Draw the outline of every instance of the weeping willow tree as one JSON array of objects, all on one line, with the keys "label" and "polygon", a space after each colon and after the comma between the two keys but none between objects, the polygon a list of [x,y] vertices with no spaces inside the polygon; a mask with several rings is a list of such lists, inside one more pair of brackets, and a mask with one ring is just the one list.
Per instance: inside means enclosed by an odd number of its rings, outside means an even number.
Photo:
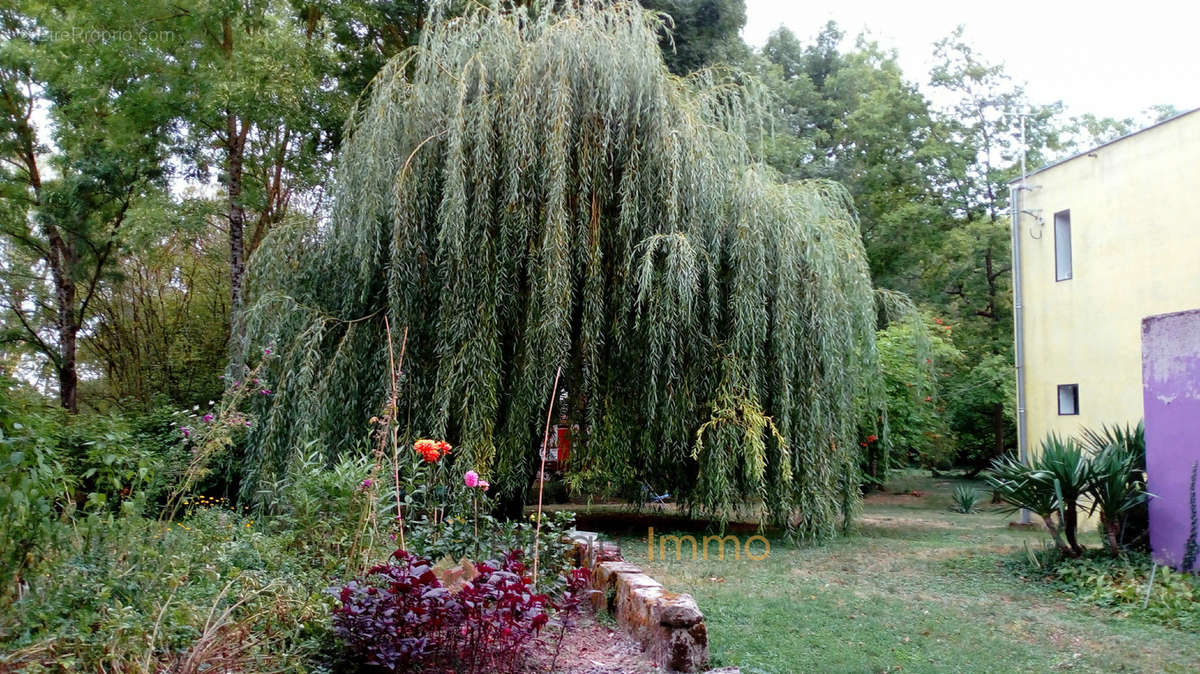
[{"label": "weeping willow tree", "polygon": [[530,484],[554,372],[562,366],[565,412],[580,427],[572,451],[571,480],[579,489],[636,492],[643,484],[669,490],[687,504],[722,517],[742,507],[811,538],[833,535],[858,503],[858,423],[876,417],[878,365],[874,342],[875,300],[858,231],[846,193],[829,182],[782,183],[754,159],[760,125],[750,87],[710,72],[683,79],[668,74],[658,47],[663,21],[633,4],[578,2],[566,7],[493,5],[450,20],[431,15],[420,44],[391,61],[374,80],[348,124],[327,222],[278,231],[253,260],[251,285],[257,298],[246,314],[246,353],[273,344],[273,396],[263,398],[247,452],[247,488],[285,468],[301,446],[317,441],[332,457],[355,448],[391,391],[385,318],[396,336],[408,328],[398,418],[406,437],[444,437],[456,445],[456,461],[482,471],[503,494],[519,498]]}]

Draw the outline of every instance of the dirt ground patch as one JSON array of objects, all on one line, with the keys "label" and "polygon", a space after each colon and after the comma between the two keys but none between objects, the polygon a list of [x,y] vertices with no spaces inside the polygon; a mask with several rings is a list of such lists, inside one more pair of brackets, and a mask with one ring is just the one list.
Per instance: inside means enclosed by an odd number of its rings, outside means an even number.
[{"label": "dirt ground patch", "polygon": [[860,526],[902,529],[957,529],[962,527],[946,521],[913,517],[872,516],[864,515],[858,518],[857,522]]},{"label": "dirt ground patch", "polygon": [[927,502],[927,495],[920,491],[912,491],[899,493],[875,492],[868,494],[864,500],[867,504],[878,506],[920,506]]},{"label": "dirt ground patch", "polygon": [[551,672],[563,674],[642,674],[664,671],[643,652],[640,646],[619,629],[603,624],[589,611],[585,610],[578,618],[575,625],[568,630],[556,658],[554,653],[559,628],[552,623],[543,635],[543,644],[531,655],[528,672]]}]

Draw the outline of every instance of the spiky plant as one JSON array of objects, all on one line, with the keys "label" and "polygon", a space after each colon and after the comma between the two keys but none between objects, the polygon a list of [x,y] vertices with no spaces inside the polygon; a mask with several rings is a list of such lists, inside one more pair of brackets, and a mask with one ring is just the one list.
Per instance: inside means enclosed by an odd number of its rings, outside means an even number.
[{"label": "spiky plant", "polygon": [[1091,459],[1091,476],[1086,491],[1093,501],[1089,514],[1099,511],[1101,525],[1109,551],[1116,556],[1123,548],[1125,518],[1131,513],[1143,508],[1149,497],[1146,488],[1143,473],[1135,469],[1137,457],[1127,446],[1120,444],[1110,444],[1100,449]]},{"label": "spiky plant", "polygon": [[1091,428],[1083,428],[1080,433],[1081,440],[1084,446],[1094,453],[1098,453],[1108,447],[1117,446],[1123,449],[1132,459],[1132,469],[1144,473],[1145,469],[1145,432],[1144,423],[1140,420],[1134,425],[1111,425],[1103,424],[1098,431]]},{"label": "spiky plant", "polygon": [[[1056,545],[1068,556],[1077,557],[1084,551],[1077,540],[1078,515],[1081,499],[1086,493],[1092,479],[1092,468],[1090,458],[1079,443],[1071,438],[1064,438],[1052,432],[1043,439],[1040,451],[1027,466],[1009,457],[994,460],[986,478],[998,498],[1006,503],[1014,510],[1024,508],[1041,517],[1054,538]],[[1057,521],[1052,517],[1058,515]]]},{"label": "spiky plant", "polygon": [[956,485],[952,494],[952,510],[964,514],[969,514],[973,512],[977,509],[980,496],[980,492],[973,487],[968,485]]},{"label": "spiky plant", "polygon": [[[1099,430],[1084,428],[1079,435],[1083,444],[1094,453],[1100,479],[1092,490],[1103,489],[1109,493],[1093,494],[1093,503],[1099,506],[1109,548],[1113,550],[1129,548],[1147,550],[1149,542],[1148,501],[1150,495],[1146,493],[1146,453],[1144,424],[1140,421],[1134,425],[1102,425]],[[1127,463],[1123,481],[1114,471],[1120,471],[1119,463]],[[1113,547],[1111,536],[1114,532],[1117,538],[1117,548]],[[1105,504],[1114,514],[1106,517]],[[1103,458],[1104,465],[1098,463]]]},{"label": "spiky plant", "polygon": [[328,221],[281,231],[253,259],[252,288],[258,299],[246,313],[246,349],[276,343],[275,393],[259,400],[262,414],[246,449],[247,487],[282,469],[306,439],[319,439],[332,455],[349,449],[386,398],[388,382],[384,320],[409,331],[397,418],[408,437],[445,437],[456,445],[456,460],[487,471],[503,496],[520,497],[533,473],[539,422],[556,368],[562,365],[570,417],[581,425],[572,450],[572,478],[578,489],[633,489],[644,482],[668,488],[685,503],[720,515],[740,503],[811,538],[832,535],[857,504],[857,419],[880,417],[874,300],[862,244],[845,190],[825,182],[783,184],[754,158],[759,129],[753,85],[709,71],[682,80],[667,73],[658,47],[661,19],[628,2],[586,2],[489,5],[449,21],[431,15],[418,46],[396,57],[377,76],[348,124]]},{"label": "spiky plant", "polygon": [[1074,550],[1064,542],[1059,499],[1049,474],[1045,471],[1028,466],[1009,456],[993,459],[990,469],[984,473],[985,479],[998,499],[1005,504],[1010,512],[1025,509],[1040,517],[1053,538],[1056,548],[1068,556],[1076,556]]}]

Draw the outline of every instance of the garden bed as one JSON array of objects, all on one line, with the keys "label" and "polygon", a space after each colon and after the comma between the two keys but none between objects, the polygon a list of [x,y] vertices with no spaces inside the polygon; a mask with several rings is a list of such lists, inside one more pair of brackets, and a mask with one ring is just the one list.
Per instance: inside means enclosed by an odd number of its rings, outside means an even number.
[{"label": "garden bed", "polygon": [[574,626],[568,630],[556,655],[554,643],[544,643],[535,650],[529,659],[529,671],[580,674],[640,674],[663,671],[642,650],[640,645],[609,621],[602,622],[589,610],[582,613]]}]

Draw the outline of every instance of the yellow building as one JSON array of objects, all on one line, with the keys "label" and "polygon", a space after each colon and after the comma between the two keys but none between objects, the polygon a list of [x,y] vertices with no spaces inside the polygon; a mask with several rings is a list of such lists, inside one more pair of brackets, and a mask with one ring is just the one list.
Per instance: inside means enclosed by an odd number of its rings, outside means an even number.
[{"label": "yellow building", "polygon": [[1011,185],[1014,202],[1013,252],[1018,384],[1018,412],[1022,450],[1036,451],[1047,432],[1075,436],[1080,428],[1137,421],[1143,417],[1141,366],[1141,320],[1150,315],[1200,308],[1200,110],[1193,110],[1031,173]]}]

